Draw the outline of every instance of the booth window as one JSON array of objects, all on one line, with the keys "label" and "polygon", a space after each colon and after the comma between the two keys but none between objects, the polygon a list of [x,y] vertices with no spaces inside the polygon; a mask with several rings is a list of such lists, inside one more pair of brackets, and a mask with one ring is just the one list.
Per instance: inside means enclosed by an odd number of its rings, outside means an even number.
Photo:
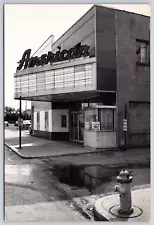
[{"label": "booth window", "polygon": [[85,130],[114,130],[115,128],[114,124],[115,122],[115,109],[111,108],[96,108],[90,109],[90,108],[85,110]]},{"label": "booth window", "polygon": [[98,114],[97,109],[89,109],[85,110],[85,130],[92,130],[92,127],[93,123],[99,122],[98,121]]},{"label": "booth window", "polygon": [[144,65],[149,65],[150,63],[150,43],[149,41],[137,40],[136,43],[136,50],[137,60],[137,64]]},{"label": "booth window", "polygon": [[113,130],[114,128],[114,109],[98,109],[98,118],[100,122],[100,129],[103,130]]}]

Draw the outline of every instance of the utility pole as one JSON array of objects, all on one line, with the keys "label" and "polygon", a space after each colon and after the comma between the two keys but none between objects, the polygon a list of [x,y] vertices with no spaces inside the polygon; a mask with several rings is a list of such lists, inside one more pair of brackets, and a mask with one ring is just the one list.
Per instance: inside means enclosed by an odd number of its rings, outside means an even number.
[{"label": "utility pole", "polygon": [[19,100],[20,102],[20,108],[19,121],[19,149],[21,149],[21,95]]}]

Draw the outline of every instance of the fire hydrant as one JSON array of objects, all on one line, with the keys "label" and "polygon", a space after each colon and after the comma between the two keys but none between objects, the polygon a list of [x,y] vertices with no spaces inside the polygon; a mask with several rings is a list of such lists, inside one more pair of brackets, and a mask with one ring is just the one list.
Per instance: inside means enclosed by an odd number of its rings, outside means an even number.
[{"label": "fire hydrant", "polygon": [[114,190],[115,192],[119,192],[120,200],[120,208],[118,212],[118,213],[123,214],[129,214],[133,213],[132,203],[131,192],[131,183],[133,178],[134,177],[130,176],[129,172],[123,169],[119,174],[119,176],[117,176],[117,179],[118,185],[115,185]]}]

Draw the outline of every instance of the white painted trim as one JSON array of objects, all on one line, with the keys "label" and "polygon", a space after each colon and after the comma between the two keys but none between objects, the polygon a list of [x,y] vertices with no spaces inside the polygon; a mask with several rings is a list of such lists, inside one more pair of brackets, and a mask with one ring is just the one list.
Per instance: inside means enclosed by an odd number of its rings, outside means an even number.
[{"label": "white painted trim", "polygon": [[41,131],[45,131],[45,111],[40,111],[40,129]]},{"label": "white painted trim", "polygon": [[34,130],[37,130],[37,112],[34,112]]},{"label": "white painted trim", "polygon": [[52,110],[49,110],[48,112],[49,126],[49,132],[52,132]]}]

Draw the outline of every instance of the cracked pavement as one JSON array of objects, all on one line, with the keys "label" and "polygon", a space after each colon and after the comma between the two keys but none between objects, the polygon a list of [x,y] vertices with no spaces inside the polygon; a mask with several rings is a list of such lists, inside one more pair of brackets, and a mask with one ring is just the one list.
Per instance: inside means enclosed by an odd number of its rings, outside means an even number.
[{"label": "cracked pavement", "polygon": [[29,160],[22,159],[9,150],[6,146],[5,149],[5,220],[8,221],[71,221],[86,221],[87,219],[82,215],[74,208],[72,206],[65,195],[57,189],[56,185],[56,179],[52,175],[52,171],[50,167],[45,163],[40,160],[35,159]]}]

